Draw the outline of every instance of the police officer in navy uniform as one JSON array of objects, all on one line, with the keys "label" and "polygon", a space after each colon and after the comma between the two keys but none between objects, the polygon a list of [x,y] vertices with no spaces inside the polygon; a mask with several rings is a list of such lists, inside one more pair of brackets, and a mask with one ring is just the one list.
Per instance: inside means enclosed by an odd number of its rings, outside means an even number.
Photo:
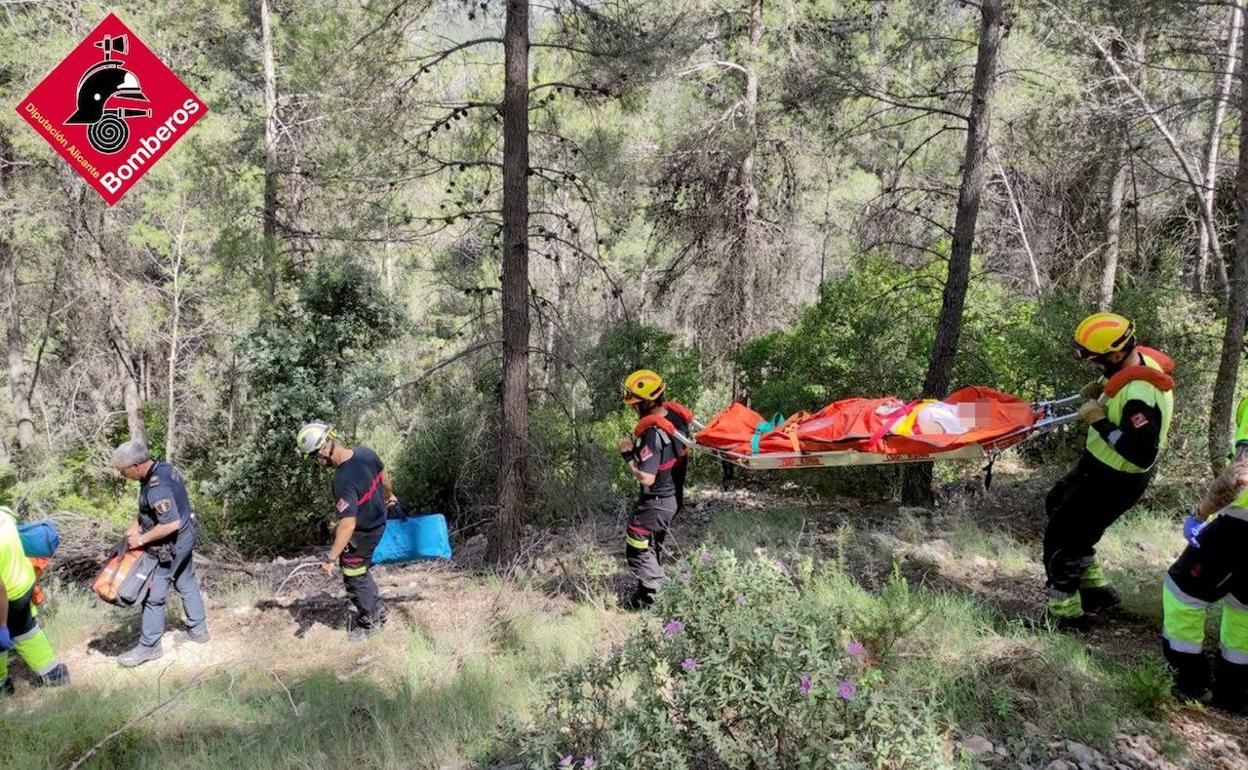
[{"label": "police officer in navy uniform", "polygon": [[157,558],[157,566],[142,606],[141,636],[137,645],[117,658],[118,663],[127,668],[162,657],[161,638],[165,630],[165,604],[171,586],[181,597],[186,619],[186,629],[175,634],[174,643],[186,642],[206,643],[209,639],[203,599],[199,588],[192,556],[196,538],[194,515],[182,475],[168,463],[154,460],[144,442],[130,441],[118,447],[112,455],[112,466],[125,478],[139,482],[138,515],[127,531],[128,547],[142,549]]},{"label": "police officer in navy uniform", "polygon": [[383,628],[388,614],[371,572],[373,553],[384,531],[389,509],[397,505],[391,482],[378,455],[367,446],[348,447],[340,441],[332,425],[314,421],[303,427],[297,437],[299,451],[321,464],[336,467],[333,488],[338,522],[333,543],[321,570],[331,577],[336,564],[341,569],[346,592],[357,610],[356,625],[348,632],[348,642],[360,641]]}]

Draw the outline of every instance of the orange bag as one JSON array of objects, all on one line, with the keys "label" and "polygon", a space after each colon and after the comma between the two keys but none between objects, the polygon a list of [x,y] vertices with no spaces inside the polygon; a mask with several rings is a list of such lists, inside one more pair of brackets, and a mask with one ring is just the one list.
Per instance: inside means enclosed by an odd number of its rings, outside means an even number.
[{"label": "orange bag", "polygon": [[124,607],[132,606],[144,596],[157,565],[157,558],[141,549],[126,549],[127,542],[124,536],[115,553],[111,556],[93,582],[92,589],[100,599],[108,603]]},{"label": "orange bag", "polygon": [[[38,580],[51,562],[51,558],[41,557],[27,557],[35,572],[36,580]],[[45,596],[40,586],[36,582],[31,599],[36,606],[41,606],[45,600]]]}]

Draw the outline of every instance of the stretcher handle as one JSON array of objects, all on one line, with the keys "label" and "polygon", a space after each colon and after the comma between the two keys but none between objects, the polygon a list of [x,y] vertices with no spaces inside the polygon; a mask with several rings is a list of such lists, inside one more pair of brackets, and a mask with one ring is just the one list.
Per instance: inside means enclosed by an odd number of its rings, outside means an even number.
[{"label": "stretcher handle", "polygon": [[1068,396],[1046,401],[1035,402],[1033,406],[1041,408],[1058,408],[1072,405],[1083,400],[1083,396],[1077,393]]}]

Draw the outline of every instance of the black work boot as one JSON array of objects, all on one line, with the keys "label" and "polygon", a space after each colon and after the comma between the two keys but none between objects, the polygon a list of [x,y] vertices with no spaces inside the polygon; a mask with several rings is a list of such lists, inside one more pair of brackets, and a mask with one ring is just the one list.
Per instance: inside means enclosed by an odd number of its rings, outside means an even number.
[{"label": "black work boot", "polygon": [[1219,658],[1213,690],[1213,704],[1218,708],[1237,715],[1248,715],[1248,665],[1242,665],[1230,663],[1224,658]]},{"label": "black work boot", "polygon": [[1174,682],[1172,692],[1177,699],[1198,701],[1203,703],[1208,701],[1211,680],[1208,662],[1203,654],[1183,653],[1171,650],[1163,639],[1162,647],[1164,656],[1173,674]]},{"label": "black work boot", "polygon": [[60,687],[70,684],[70,677],[68,667],[63,663],[58,663],[55,667],[46,673],[40,676],[39,681],[40,686],[49,687]]},{"label": "black work boot", "polygon": [[350,643],[359,643],[381,632],[383,628],[379,625],[356,625],[347,633],[347,641]]},{"label": "black work boot", "polygon": [[1109,585],[1092,588],[1081,588],[1079,591],[1082,607],[1085,613],[1094,613],[1111,611],[1117,609],[1121,604],[1121,600],[1117,592]]},{"label": "black work boot", "polygon": [[631,596],[622,603],[621,607],[626,610],[635,611],[643,610],[651,605],[654,600],[654,589],[648,588],[643,585],[639,584]]}]

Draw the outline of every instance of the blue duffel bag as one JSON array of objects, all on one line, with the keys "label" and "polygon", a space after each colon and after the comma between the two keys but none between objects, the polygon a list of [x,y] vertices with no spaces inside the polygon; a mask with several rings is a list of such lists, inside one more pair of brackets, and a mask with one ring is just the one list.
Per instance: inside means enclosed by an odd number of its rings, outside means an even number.
[{"label": "blue duffel bag", "polygon": [[20,524],[17,528],[24,553],[29,558],[51,558],[59,546],[59,534],[51,521],[44,520]]},{"label": "blue duffel bag", "polygon": [[446,519],[442,514],[408,515],[403,510],[401,505],[396,505],[392,516],[388,519],[382,536],[373,553],[372,562],[376,564],[387,564],[430,559],[449,559],[452,553]]}]

